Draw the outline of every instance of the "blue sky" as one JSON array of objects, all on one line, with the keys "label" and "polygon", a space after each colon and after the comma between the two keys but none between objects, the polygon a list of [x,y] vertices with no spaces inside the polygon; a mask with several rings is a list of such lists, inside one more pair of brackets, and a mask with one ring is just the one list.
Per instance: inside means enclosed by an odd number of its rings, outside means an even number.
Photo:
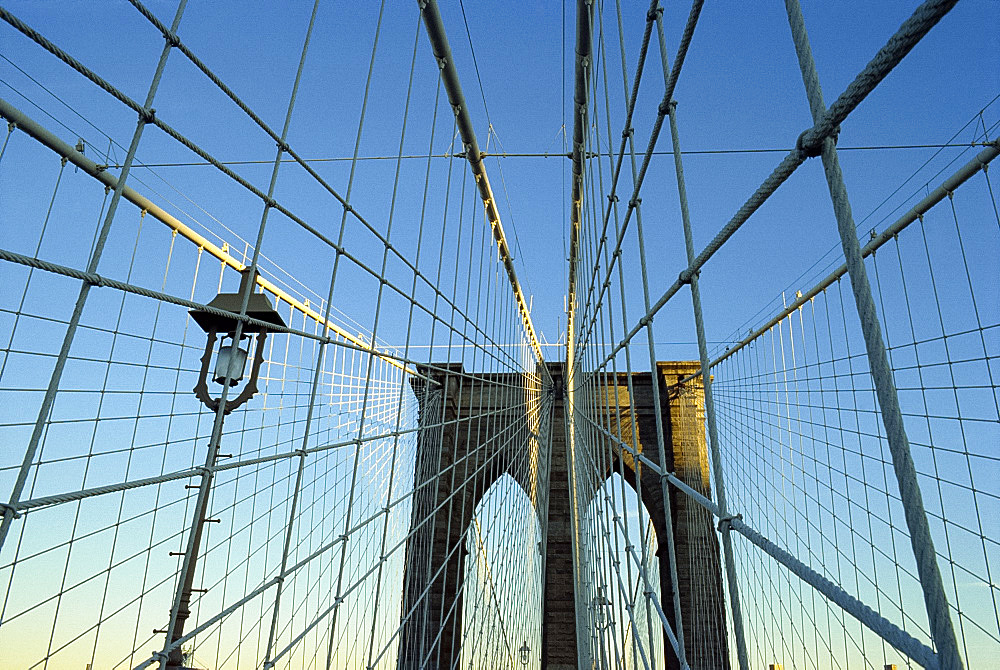
[{"label": "blue sky", "polygon": [[[684,150],[787,148],[810,122],[783,8],[776,2],[739,9],[724,3],[707,3],[675,95]],[[460,9],[446,4],[442,11],[482,147],[498,149],[487,123],[508,152],[561,152],[564,105],[572,96],[573,6],[567,7],[564,45],[562,8],[556,3],[479,5],[465,7],[489,115],[483,104]],[[843,125],[841,146],[944,143],[996,95],[1000,62],[995,2],[962,1]],[[836,244],[835,227],[817,161],[803,167],[707,267],[703,279],[710,340],[723,340]],[[273,127],[280,127],[310,9],[308,3],[256,4],[249,11],[225,5],[192,3],[179,30],[186,43]],[[557,158],[507,158],[487,161],[525,291],[533,298],[536,325],[548,341],[557,340],[565,290],[564,244],[567,195],[563,182],[570,161]],[[378,6],[364,2],[348,11],[321,6],[289,140],[306,157],[350,157]],[[142,99],[162,40],[135,10],[117,3],[14,3],[11,10],[135,98]],[[223,160],[269,160],[272,143],[182,58],[171,58],[156,105],[159,115]],[[804,11],[828,104],[833,100],[913,8],[903,3],[806,3]],[[407,70],[417,23],[416,9],[390,2],[385,21],[360,154],[390,156],[397,152]],[[782,157],[776,154],[692,155],[685,162],[697,249],[706,243]],[[133,127],[132,114],[20,35],[7,32],[2,53],[123,143]],[[842,160],[857,220],[864,218],[935,150],[843,151]],[[156,172],[245,238],[251,238],[259,216],[258,204],[208,167],[159,168]],[[683,249],[668,157],[659,157],[650,176],[662,185],[662,202],[646,188],[646,229],[663,274],[653,271],[652,287],[666,286],[682,266]],[[421,34],[411,123],[404,153],[426,153],[433,96],[433,60]],[[358,173],[359,209],[384,230],[392,160]],[[100,137],[3,61],[4,80],[34,98],[99,148]],[[322,219],[328,206],[289,169],[278,189],[309,221]],[[155,130],[145,137],[139,158],[149,162],[189,161],[196,158]],[[635,126],[642,147],[662,84],[655,67],[645,77]],[[656,339],[691,341],[687,304],[677,314],[670,305]],[[401,198],[419,198],[423,161],[404,163]],[[635,61],[641,10],[625,7],[630,75]],[[671,57],[687,9],[671,3],[665,13]],[[344,189],[347,165],[340,163],[319,166],[335,187]],[[257,183],[266,183],[269,165],[236,168]],[[308,273],[287,250],[280,261],[296,276]],[[448,150],[447,123],[441,122],[434,152]],[[40,114],[5,85],[5,97],[36,116]],[[281,229],[289,244],[311,245],[305,235]],[[150,6],[166,22],[173,12],[167,3]],[[617,46],[612,44],[612,74],[617,73]],[[997,118],[995,106],[985,116],[987,126]],[[745,289],[736,300],[731,290],[736,283]],[[397,239],[413,239],[397,225]],[[325,281],[308,281],[320,293]],[[669,150],[666,134],[657,148]],[[619,93],[612,108],[622,108]]]}]

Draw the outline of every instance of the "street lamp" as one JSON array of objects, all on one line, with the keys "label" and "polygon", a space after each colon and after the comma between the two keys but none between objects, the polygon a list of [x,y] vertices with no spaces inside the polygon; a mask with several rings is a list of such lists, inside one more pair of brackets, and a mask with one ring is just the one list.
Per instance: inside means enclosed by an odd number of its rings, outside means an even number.
[{"label": "street lamp", "polygon": [[[233,316],[224,315],[205,309],[192,309],[189,314],[207,334],[206,346],[201,362],[201,371],[194,392],[197,398],[212,411],[217,411],[220,399],[211,397],[207,383],[209,367],[215,350],[216,341],[220,339],[212,381],[222,386],[229,379],[229,386],[236,386],[242,380],[249,352],[249,344],[244,349],[242,340],[253,340],[254,353],[250,377],[241,393],[225,403],[224,414],[228,414],[251,398],[257,391],[257,380],[260,366],[262,362],[267,328],[255,323],[247,322],[243,324],[242,332],[237,342],[236,333],[239,320]],[[286,326],[281,316],[274,310],[267,296],[255,291],[255,275],[248,269],[243,272],[239,291],[235,293],[220,293],[206,306],[238,315],[241,310],[243,295],[249,284],[250,293],[246,313],[248,317],[282,328]]]},{"label": "street lamp", "polygon": [[529,662],[530,658],[530,648],[525,641],[521,648],[519,649],[520,659],[522,665],[527,666]]},{"label": "street lamp", "polygon": [[595,623],[598,630],[606,630],[613,622],[609,615],[612,604],[605,596],[602,589],[597,596],[593,597],[592,604],[595,614]]},{"label": "street lamp", "polygon": [[[220,293],[206,306],[210,309],[194,309],[189,312],[192,319],[208,334],[198,382],[193,390],[197,398],[214,413],[219,410],[221,398],[211,398],[208,387],[209,366],[215,353],[216,361],[212,379],[215,384],[235,386],[242,380],[251,344],[254,350],[250,377],[239,396],[225,401],[222,417],[217,417],[202,478],[200,489],[191,528],[191,538],[188,551],[184,553],[183,582],[178,583],[171,615],[171,623],[166,632],[169,643],[175,644],[183,638],[185,623],[191,613],[190,602],[194,588],[194,579],[203,529],[207,521],[207,502],[213,474],[210,468],[215,465],[224,417],[251,398],[258,390],[256,385],[268,327],[257,323],[244,322],[241,328],[237,316],[241,311],[245,295],[247,299],[246,316],[277,328],[284,328],[285,324],[266,296],[256,291],[256,271],[248,267],[242,274],[239,291],[235,293]],[[165,664],[167,670],[191,670],[183,648],[177,645],[170,652]],[[243,348],[243,340],[253,340]],[[221,340],[216,354],[216,341]]]}]

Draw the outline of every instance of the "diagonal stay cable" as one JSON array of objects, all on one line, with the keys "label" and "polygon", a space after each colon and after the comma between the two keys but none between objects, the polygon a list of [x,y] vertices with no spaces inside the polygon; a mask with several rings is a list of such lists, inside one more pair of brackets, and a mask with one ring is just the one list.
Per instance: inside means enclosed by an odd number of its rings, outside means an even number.
[{"label": "diagonal stay cable", "polygon": [[[645,325],[689,280],[751,216],[791,175],[799,166],[816,153],[825,138],[836,133],[838,126],[874,89],[936,23],[956,4],[957,0],[926,0],[901,26],[815,124],[800,134],[796,148],[788,154],[694,260],[628,332],[619,343],[612,348],[599,366],[603,366],[640,332]],[[641,186],[642,172],[636,189]]]}]

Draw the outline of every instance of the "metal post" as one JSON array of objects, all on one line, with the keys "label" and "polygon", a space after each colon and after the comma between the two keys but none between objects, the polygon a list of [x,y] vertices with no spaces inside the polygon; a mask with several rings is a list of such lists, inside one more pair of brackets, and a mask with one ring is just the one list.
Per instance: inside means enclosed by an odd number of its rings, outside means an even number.
[{"label": "metal post", "polygon": [[[937,656],[942,670],[961,670],[963,665],[952,623],[947,600],[925,511],[888,357],[883,343],[880,324],[863,261],[863,257],[833,137],[828,135],[820,140],[819,146],[799,147],[807,155],[821,155],[865,343],[870,370],[877,396],[909,533],[933,640],[937,648]],[[818,122],[827,111],[798,0],[785,0],[786,9],[813,120]],[[932,14],[931,25],[944,13],[931,11],[940,3],[927,2],[913,14]]]}]

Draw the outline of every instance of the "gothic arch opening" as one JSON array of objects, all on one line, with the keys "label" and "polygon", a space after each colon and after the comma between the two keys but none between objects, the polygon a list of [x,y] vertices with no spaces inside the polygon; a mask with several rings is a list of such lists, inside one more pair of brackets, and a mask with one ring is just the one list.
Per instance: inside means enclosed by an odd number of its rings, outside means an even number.
[{"label": "gothic arch opening", "polygon": [[663,628],[650,593],[661,595],[660,560],[657,550],[659,540],[652,515],[636,493],[633,477],[624,477],[618,472],[612,472],[598,488],[581,516],[585,541],[581,543],[590,572],[581,576],[584,587],[580,600],[589,622],[584,638],[598,667],[642,668],[647,666],[666,667]]},{"label": "gothic arch opening", "polygon": [[[479,670],[522,667],[520,649],[526,646],[530,665],[539,655],[541,646],[542,558],[539,550],[544,536],[534,505],[520,484],[508,473],[503,473],[481,497],[465,534],[462,634],[461,656],[458,667]],[[509,621],[511,612],[518,612],[517,621]]]}]

